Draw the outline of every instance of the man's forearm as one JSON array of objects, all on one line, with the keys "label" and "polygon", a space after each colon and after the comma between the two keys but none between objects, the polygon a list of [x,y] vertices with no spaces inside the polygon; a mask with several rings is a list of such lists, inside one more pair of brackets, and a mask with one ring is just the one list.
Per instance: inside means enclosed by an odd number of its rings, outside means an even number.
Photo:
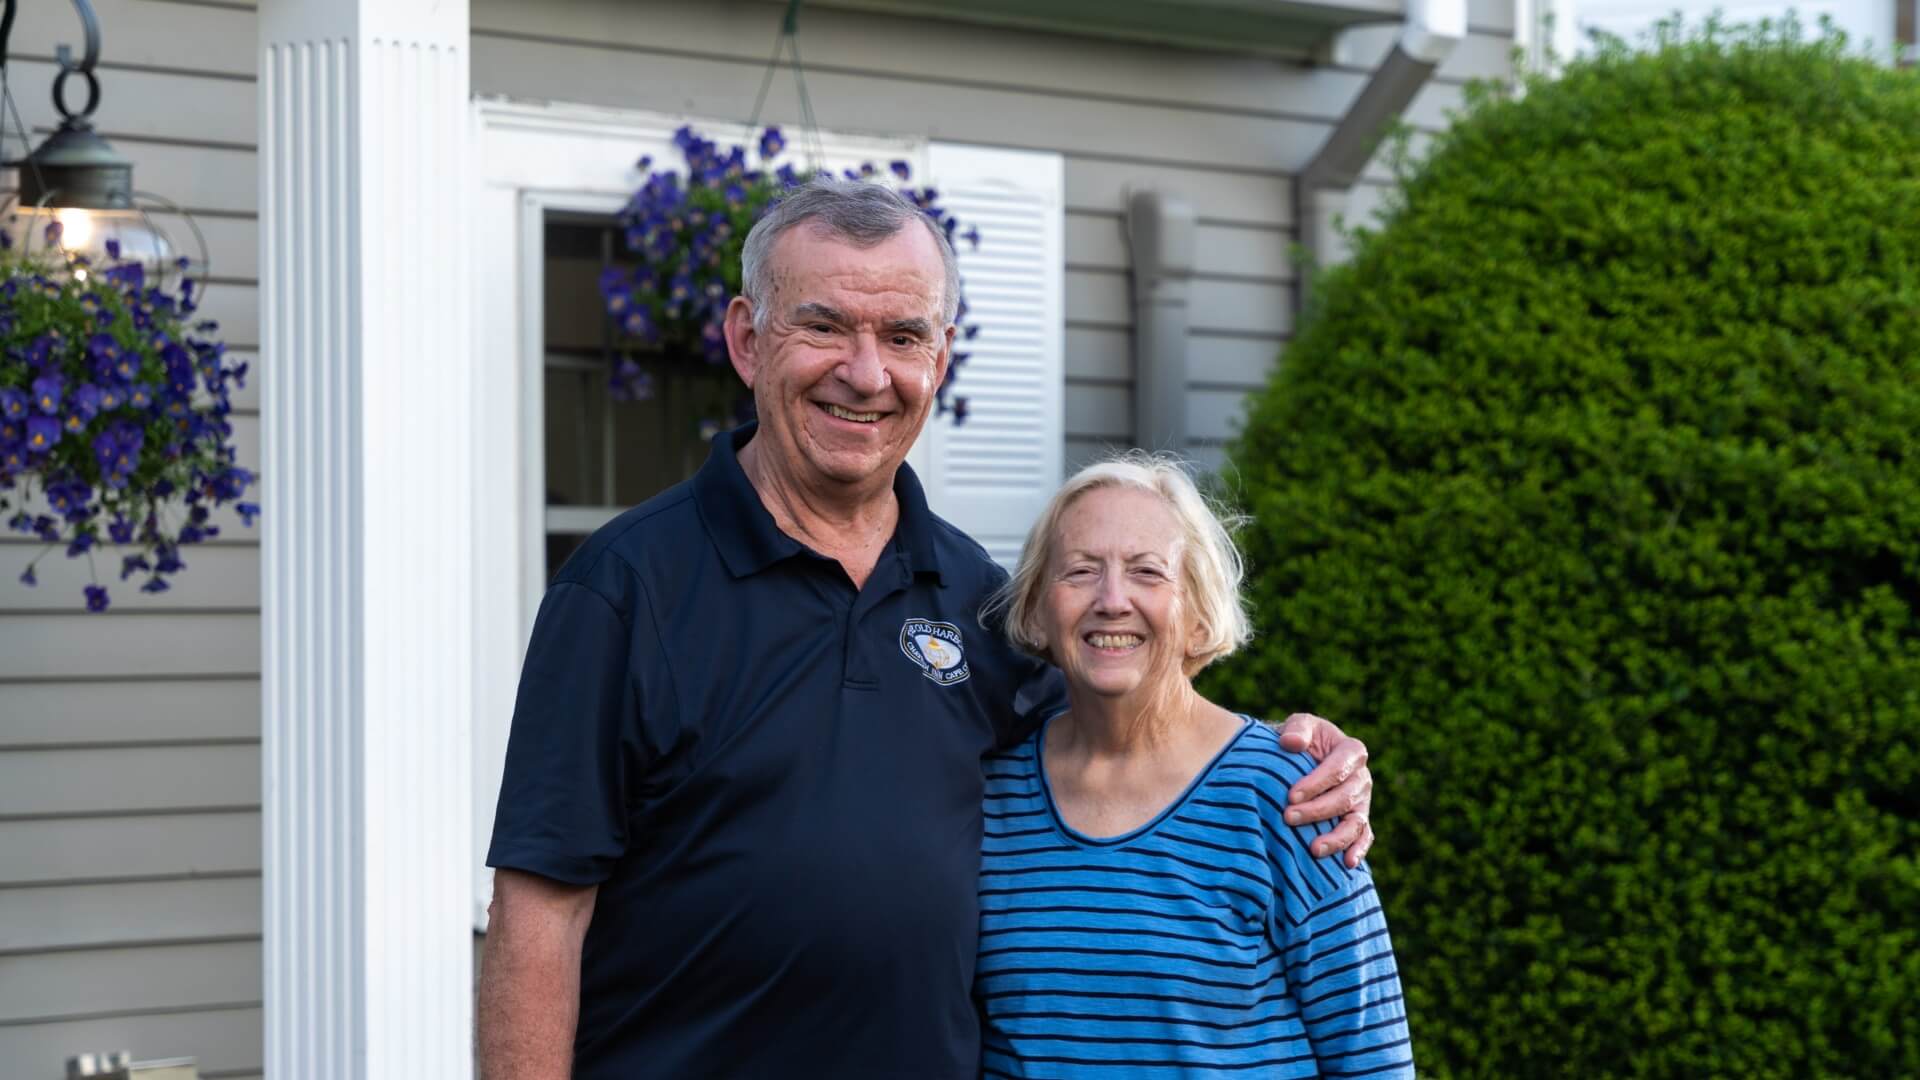
[{"label": "man's forearm", "polygon": [[592,908],[592,891],[586,890],[582,907],[580,890],[560,890],[527,877],[503,873],[496,878],[496,892],[483,954],[477,1006],[479,1072],[481,1080],[568,1080],[579,1011],[581,947],[586,919]]},{"label": "man's forearm", "polygon": [[478,1004],[479,1072],[481,1080],[566,1080],[570,1076],[579,1002],[579,956],[575,951],[571,963],[556,963],[551,949],[513,938],[496,927],[490,930],[484,947]]}]

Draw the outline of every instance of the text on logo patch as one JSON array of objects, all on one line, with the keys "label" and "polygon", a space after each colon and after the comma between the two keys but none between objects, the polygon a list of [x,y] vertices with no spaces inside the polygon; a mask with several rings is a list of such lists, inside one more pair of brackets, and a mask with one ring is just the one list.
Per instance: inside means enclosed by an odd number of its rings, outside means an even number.
[{"label": "text on logo patch", "polygon": [[900,637],[900,646],[903,653],[918,666],[926,677],[940,685],[951,685],[969,678],[969,669],[965,658],[960,629],[953,624],[922,619],[908,619],[903,626]]}]

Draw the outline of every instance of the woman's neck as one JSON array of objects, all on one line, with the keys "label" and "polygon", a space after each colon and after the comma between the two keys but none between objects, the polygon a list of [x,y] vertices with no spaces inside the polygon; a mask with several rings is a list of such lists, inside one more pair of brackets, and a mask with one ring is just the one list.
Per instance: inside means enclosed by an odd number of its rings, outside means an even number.
[{"label": "woman's neck", "polygon": [[1163,751],[1193,733],[1195,713],[1208,705],[1183,677],[1170,684],[1117,697],[1085,693],[1069,687],[1069,712],[1059,719],[1067,726],[1055,736],[1069,752],[1093,758],[1117,758]]}]

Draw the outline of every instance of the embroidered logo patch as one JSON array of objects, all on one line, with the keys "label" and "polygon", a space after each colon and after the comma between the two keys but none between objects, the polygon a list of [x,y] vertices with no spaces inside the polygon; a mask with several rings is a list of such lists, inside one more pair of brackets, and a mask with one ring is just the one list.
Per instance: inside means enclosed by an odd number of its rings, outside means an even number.
[{"label": "embroidered logo patch", "polygon": [[902,652],[919,667],[927,678],[942,686],[952,685],[966,680],[970,673],[964,654],[961,631],[954,624],[920,619],[910,619],[901,627],[900,644]]}]

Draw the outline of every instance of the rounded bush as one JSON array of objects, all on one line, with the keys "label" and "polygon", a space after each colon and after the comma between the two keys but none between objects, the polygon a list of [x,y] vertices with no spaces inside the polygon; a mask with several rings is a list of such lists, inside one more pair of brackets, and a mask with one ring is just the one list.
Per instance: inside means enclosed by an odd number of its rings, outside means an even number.
[{"label": "rounded bush", "polygon": [[1790,25],[1728,32],[1714,25],[1636,53],[1615,45],[1517,93],[1485,87],[1409,175],[1385,224],[1358,237],[1351,261],[1327,272],[1271,384],[1255,397],[1226,474],[1255,522],[1243,535],[1260,638],[1207,680],[1211,694],[1248,710],[1309,709],[1341,720],[1376,744],[1378,848],[1374,858],[1403,973],[1422,1073],[1441,1077],[1920,1077],[1920,316],[1920,85],[1913,75],[1849,56],[1838,37],[1808,42]]}]

